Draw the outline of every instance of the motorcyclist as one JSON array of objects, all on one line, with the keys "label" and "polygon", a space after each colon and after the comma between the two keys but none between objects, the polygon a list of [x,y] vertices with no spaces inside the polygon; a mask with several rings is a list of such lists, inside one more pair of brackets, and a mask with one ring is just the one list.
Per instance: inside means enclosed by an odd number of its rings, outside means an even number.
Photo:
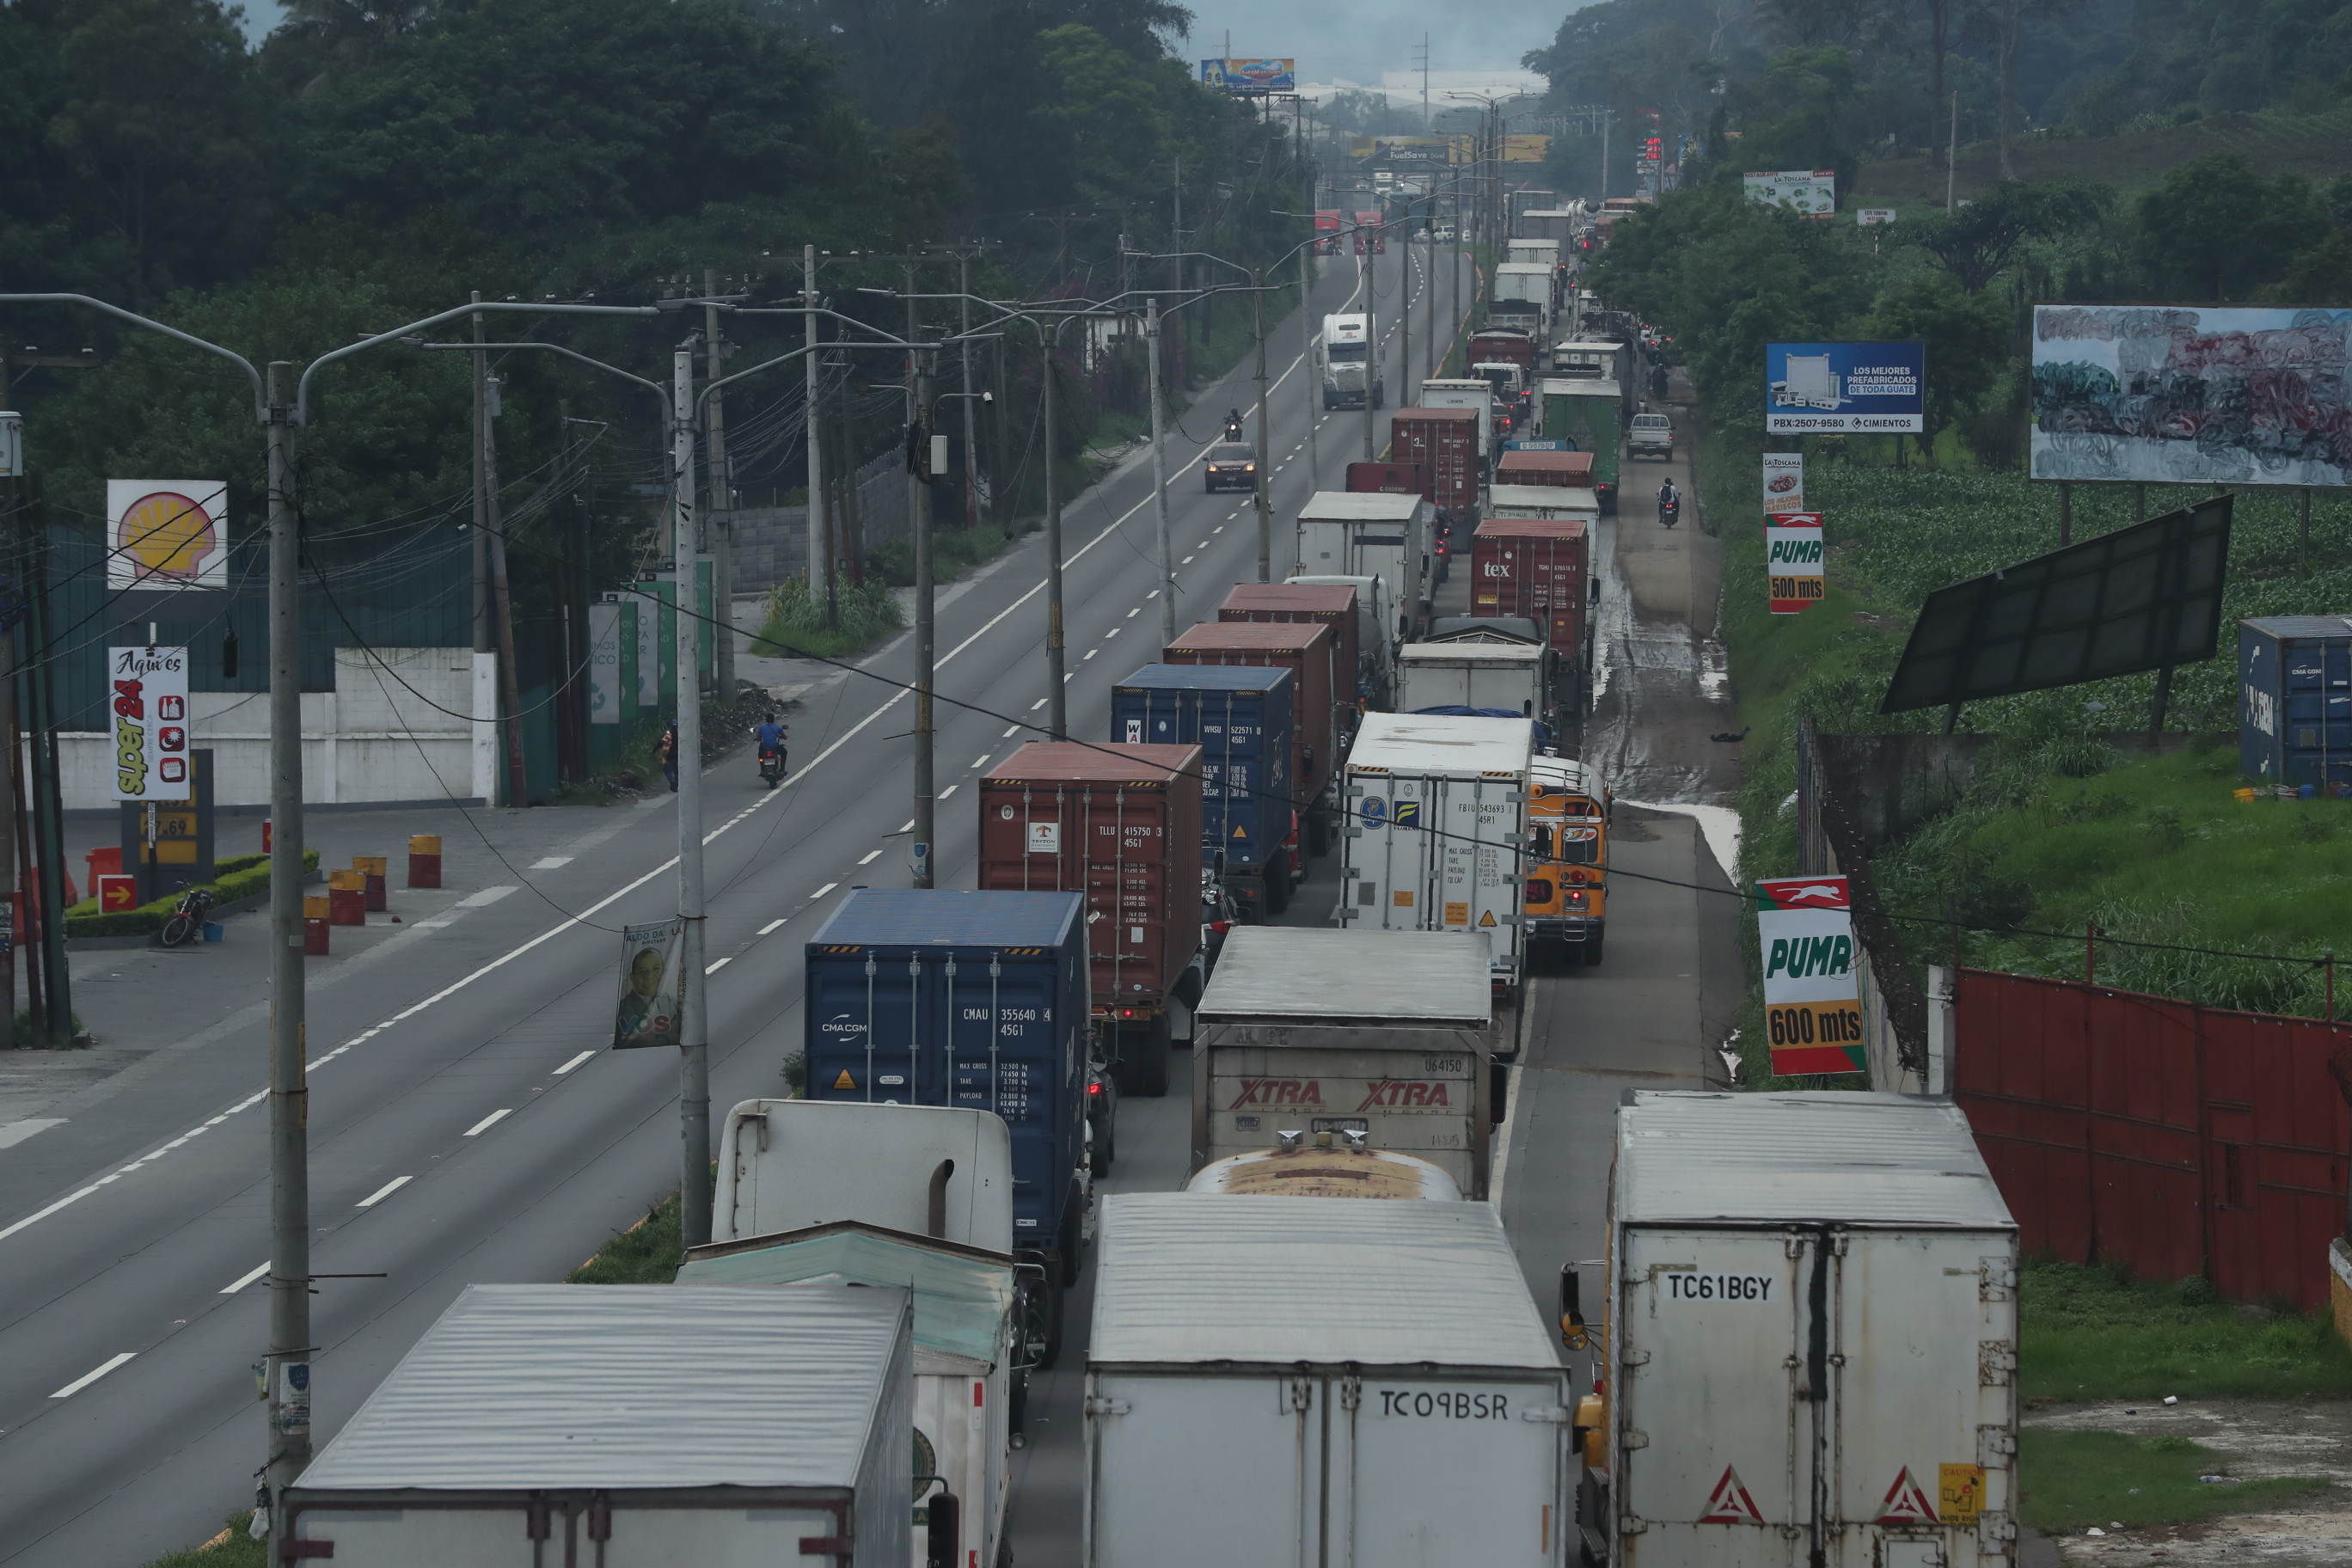
[{"label": "motorcyclist", "polygon": [[1239,440],[1242,437],[1244,422],[1243,417],[1237,409],[1230,408],[1224,421],[1224,435],[1228,440]]},{"label": "motorcyclist", "polygon": [[1681,495],[1670,477],[1661,485],[1657,499],[1660,517],[1670,526],[1678,515]]},{"label": "motorcyclist", "polygon": [[763,763],[771,754],[776,758],[779,774],[784,770],[785,745],[788,731],[772,713],[755,728],[755,736],[758,757]]}]

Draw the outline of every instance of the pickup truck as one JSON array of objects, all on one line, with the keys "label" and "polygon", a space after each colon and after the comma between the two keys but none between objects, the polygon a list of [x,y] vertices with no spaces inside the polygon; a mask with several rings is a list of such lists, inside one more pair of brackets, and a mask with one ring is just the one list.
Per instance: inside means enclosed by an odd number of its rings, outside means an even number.
[{"label": "pickup truck", "polygon": [[1627,453],[1629,458],[1654,457],[1662,460],[1671,460],[1674,450],[1674,434],[1670,417],[1663,413],[1643,413],[1634,416],[1628,432]]}]

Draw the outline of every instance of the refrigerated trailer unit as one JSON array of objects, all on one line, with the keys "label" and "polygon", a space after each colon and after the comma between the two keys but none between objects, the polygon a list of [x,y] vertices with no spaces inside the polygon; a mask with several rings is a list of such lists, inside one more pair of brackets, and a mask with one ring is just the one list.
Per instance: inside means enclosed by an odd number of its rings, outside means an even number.
[{"label": "refrigerated trailer unit", "polygon": [[1343,842],[1339,921],[1357,931],[1479,931],[1490,939],[1493,985],[1500,992],[1515,994],[1521,978],[1521,860],[1527,827],[1528,769],[1534,752],[1533,726],[1528,720],[1402,713],[1368,715],[1348,763],[1344,798],[1350,814]]},{"label": "refrigerated trailer unit", "polygon": [[1203,752],[1199,746],[1031,742],[993,766],[978,783],[978,882],[982,889],[1085,893],[1093,1024],[1099,1054],[1124,1090],[1152,1098],[1166,1092],[1171,1041],[1191,1038],[1190,1011],[1201,984],[1200,864]]},{"label": "refrigerated trailer unit", "polygon": [[1376,576],[1381,579],[1396,617],[1395,634],[1399,642],[1410,638],[1423,622],[1433,588],[1430,579],[1430,553],[1433,540],[1433,508],[1420,497],[1325,491],[1315,494],[1302,509],[1296,522],[1297,560],[1300,577]]},{"label": "refrigerated trailer unit", "polygon": [[514,1568],[514,1564],[603,1563],[607,1568],[800,1563],[814,1540],[835,1568],[907,1568],[911,1560],[913,1352],[908,1291],[820,1284],[772,1291],[731,1287],[467,1285],[285,1494],[285,1535],[271,1542],[273,1559],[332,1558],[338,1568]]},{"label": "refrigerated trailer unit", "polygon": [[1483,935],[1251,927],[1234,931],[1205,994],[1193,1057],[1192,1167],[1263,1149],[1286,1132],[1361,1136],[1370,1146],[1433,1162],[1473,1198],[1486,1197],[1493,1103],[1488,1068],[1498,1043],[1488,943]]},{"label": "refrigerated trailer unit", "polygon": [[1585,1470],[1583,1521],[1621,1568],[1714,1568],[1731,1561],[1781,1568],[1990,1568],[2013,1563],[2016,1545],[2018,1229],[1958,1109],[1949,1102],[1876,1092],[1717,1093],[1627,1090],[1618,1114],[1610,1236],[1606,1467]]},{"label": "refrigerated trailer unit", "polygon": [[1086,1385],[1086,1458],[1082,1556],[1086,1568],[1188,1568],[1227,1563],[1306,1568],[1426,1568],[1433,1564],[1564,1568],[1568,1536],[1566,1375],[1494,1208],[1484,1203],[1381,1202],[1215,1194],[1133,1194],[1108,1199]]}]

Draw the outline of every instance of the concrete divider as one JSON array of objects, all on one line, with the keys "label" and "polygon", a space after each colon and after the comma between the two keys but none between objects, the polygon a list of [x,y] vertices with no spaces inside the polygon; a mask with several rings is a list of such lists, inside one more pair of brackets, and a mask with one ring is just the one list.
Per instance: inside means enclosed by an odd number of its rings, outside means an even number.
[{"label": "concrete divider", "polygon": [[330,953],[331,896],[307,896],[303,898],[304,951],[306,956],[324,956]]},{"label": "concrete divider", "polygon": [[388,857],[362,856],[353,858],[352,868],[364,878],[364,909],[370,912],[385,911],[388,908],[387,888]]},{"label": "concrete divider", "polygon": [[419,835],[409,839],[407,886],[412,889],[439,889],[442,885],[442,840],[439,836]]}]

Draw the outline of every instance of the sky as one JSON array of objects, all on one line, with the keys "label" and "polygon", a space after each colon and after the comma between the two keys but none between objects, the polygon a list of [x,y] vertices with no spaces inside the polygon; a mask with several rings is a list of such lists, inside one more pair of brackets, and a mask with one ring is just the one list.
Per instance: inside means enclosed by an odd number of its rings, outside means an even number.
[{"label": "sky", "polygon": [[[1195,59],[1223,55],[1229,29],[1235,58],[1294,57],[1301,81],[1378,83],[1384,70],[1418,70],[1423,37],[1428,35],[1432,69],[1517,68],[1525,51],[1549,44],[1570,5],[1561,0],[1530,5],[1507,0],[1455,0],[1441,7],[1423,0],[1349,0],[1343,5],[1312,0],[1189,0],[1196,18],[1187,52]],[[278,0],[243,0],[247,35],[257,42],[283,19]]]}]

